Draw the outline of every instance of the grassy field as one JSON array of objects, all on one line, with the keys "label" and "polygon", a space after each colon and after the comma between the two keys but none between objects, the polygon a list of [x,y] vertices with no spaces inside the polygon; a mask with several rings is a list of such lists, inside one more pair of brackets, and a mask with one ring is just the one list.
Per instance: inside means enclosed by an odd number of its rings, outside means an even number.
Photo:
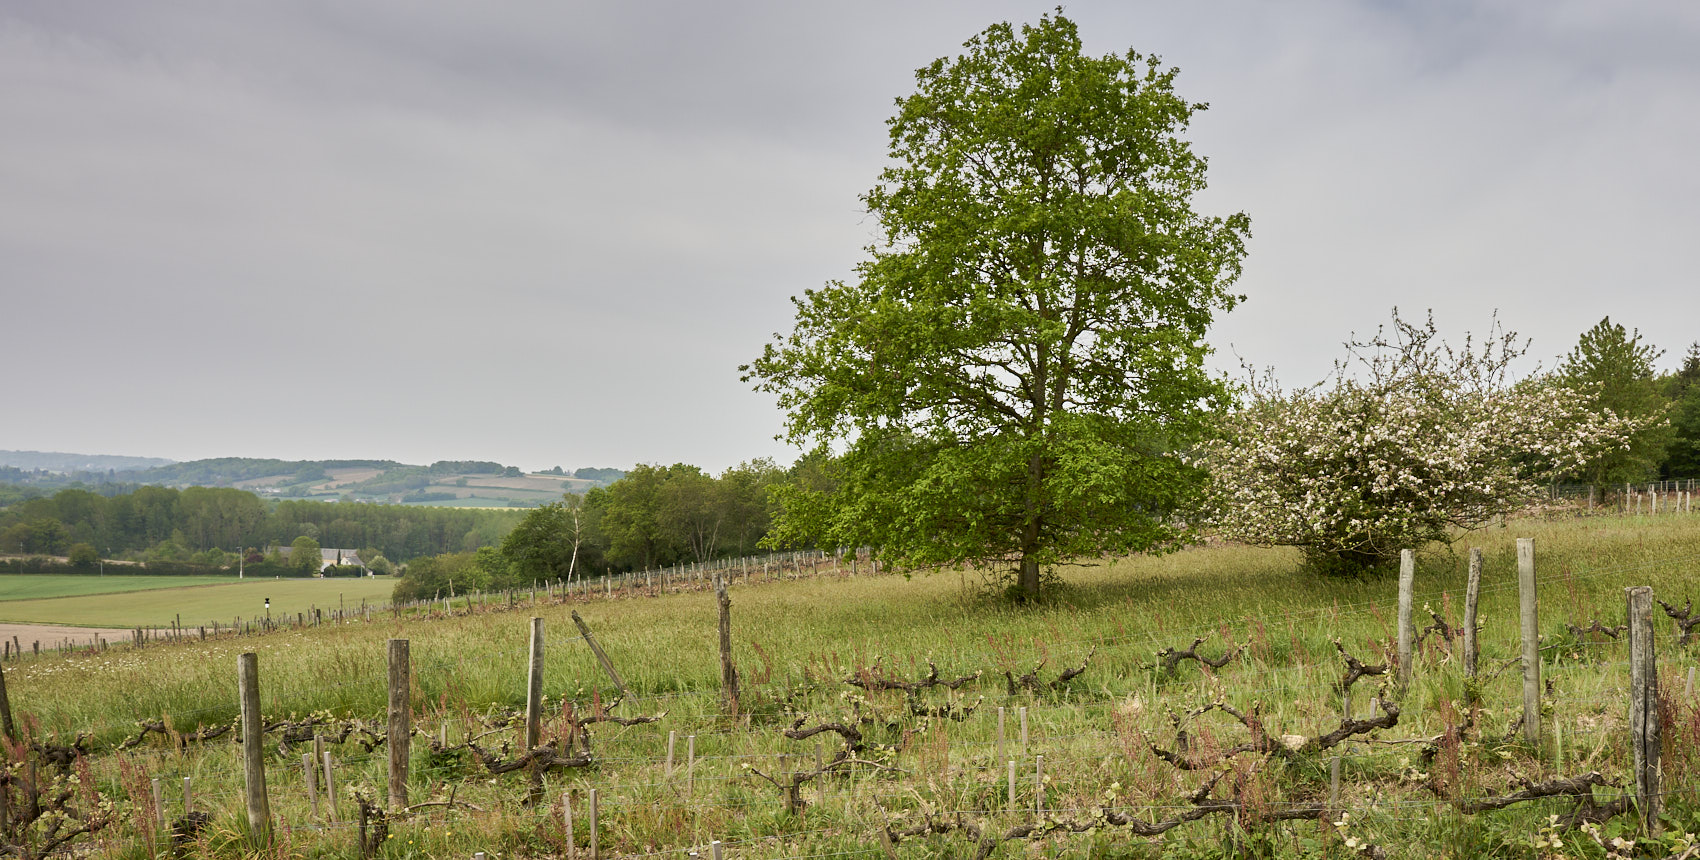
[{"label": "grassy field", "polygon": [[[1321,580],[1300,569],[1295,552],[1218,546],[1065,571],[1068,586],[1048,605],[1020,609],[986,597],[975,573],[808,579],[732,586],[733,639],[745,695],[736,717],[720,701],[714,600],[701,592],[506,607],[504,600],[457,618],[401,619],[16,664],[6,669],[11,700],[24,722],[62,743],[89,732],[98,784],[132,812],[146,807],[149,777],[173,786],[189,775],[214,823],[199,849],[205,856],[239,856],[241,762],[231,744],[192,745],[180,755],[158,738],[122,754],[113,749],[141,720],[166,718],[178,732],[234,718],[237,653],[258,652],[266,718],[319,714],[383,729],[386,639],[410,639],[414,722],[411,799],[440,802],[394,819],[382,857],[562,856],[567,849],[558,807],[527,806],[524,772],[493,775],[461,744],[471,738],[489,751],[518,738],[503,716],[524,703],[529,617],[545,619],[546,740],[563,736],[563,701],[580,717],[618,695],[572,627],[574,609],[589,623],[633,693],[616,714],[661,716],[656,723],[589,725],[594,764],[549,775],[546,798],[573,797],[579,856],[589,841],[583,798],[598,790],[603,856],[674,856],[722,839],[731,857],[887,857],[875,834],[890,827],[899,857],[976,856],[964,822],[1009,838],[995,856],[1134,857],[1356,857],[1367,843],[1400,857],[1604,857],[1580,831],[1563,830],[1564,853],[1534,844],[1574,803],[1550,799],[1466,816],[1464,802],[1514,792],[1518,776],[1537,782],[1600,771],[1608,781],[1627,774],[1626,645],[1598,635],[1574,636],[1566,626],[1622,623],[1624,586],[1651,584],[1666,601],[1700,595],[1700,518],[1600,519],[1525,522],[1477,536],[1488,560],[1482,593],[1481,710],[1471,711],[1453,642],[1431,635],[1420,650],[1410,691],[1381,690],[1403,709],[1397,724],[1323,753],[1218,755],[1250,740],[1251,731],[1212,703],[1234,706],[1270,734],[1315,737],[1340,725],[1340,648],[1379,664],[1395,632],[1393,579]],[[1662,613],[1657,628],[1668,703],[1666,782],[1671,819],[1663,842],[1641,839],[1642,856],[1665,856],[1684,832],[1700,831],[1700,710],[1682,683],[1698,649],[1677,647]],[[1547,740],[1536,748],[1515,741],[1519,696],[1514,537],[1534,537],[1541,576]],[[268,761],[273,815],[297,829],[276,856],[356,857],[353,829],[316,818],[306,799],[298,747],[279,757]],[[803,784],[798,812],[760,775],[805,770],[844,747],[836,731],[793,740],[784,731],[828,722],[858,728],[864,741],[851,764]],[[1458,624],[1465,570],[1464,545],[1420,559],[1416,602]],[[382,795],[384,753],[348,742],[333,745],[347,820],[350,790]],[[1197,808],[1194,792],[1214,778],[1211,795],[1239,809],[1146,837],[1107,822],[1111,813],[1154,824]],[[114,829],[102,856],[147,857],[162,840],[139,812]],[[862,690],[846,678],[924,679],[932,660],[945,679],[982,673],[955,691]],[[1219,670],[1184,661],[1173,674],[1157,666],[1163,648],[1185,649],[1202,635],[1201,655],[1235,654]],[[1333,756],[1343,757],[1338,805],[1303,821],[1276,821],[1277,814],[1329,802]],[[1151,749],[1180,750],[1177,728],[1185,728],[1197,770],[1175,768]],[[1373,676],[1355,687],[1354,716],[1372,717]],[[1040,665],[1040,691],[1009,683]],[[1016,761],[1015,810],[1008,809],[1008,761]],[[684,778],[687,737],[698,756],[688,784]],[[1052,688],[1060,670],[1085,665],[1082,675]],[[1460,740],[1428,750],[1426,739],[1451,732]],[[449,749],[432,753],[425,740],[441,731]],[[675,735],[675,768],[667,770],[668,733]],[[1622,790],[1596,789],[1602,803]]]},{"label": "grassy field", "polygon": [[0,601],[28,600],[105,594],[223,584],[236,582],[236,576],[152,576],[120,575],[108,576],[41,574],[0,574]]},{"label": "grassy field", "polygon": [[[266,580],[204,577],[91,577],[20,575],[0,578],[0,621],[123,628],[168,626],[179,619],[186,628],[217,622],[228,626],[237,616],[249,620],[266,617],[265,599],[269,598],[275,618],[307,612],[312,608],[359,607],[363,601],[386,602],[395,584],[389,577]],[[131,588],[99,591],[104,582]],[[30,599],[31,593],[61,594]]]}]

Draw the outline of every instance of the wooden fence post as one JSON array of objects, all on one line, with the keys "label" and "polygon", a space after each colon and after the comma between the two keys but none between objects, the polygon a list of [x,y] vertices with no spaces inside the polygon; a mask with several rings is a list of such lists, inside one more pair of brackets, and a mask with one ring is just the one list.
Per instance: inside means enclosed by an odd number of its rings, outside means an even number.
[{"label": "wooden fence post", "polygon": [[[817,740],[815,748],[815,768],[817,773],[823,773],[825,769],[823,748],[823,744]],[[823,778],[818,780],[817,787],[818,791],[817,800],[817,805],[824,807],[828,797],[827,780]]]},{"label": "wooden fence post", "polygon": [[265,746],[263,721],[261,716],[257,653],[246,652],[239,655],[238,670],[240,713],[243,735],[244,782],[247,817],[251,832],[261,845],[269,844],[271,823],[264,771]]},{"label": "wooden fence post", "polygon": [[302,761],[306,791],[309,798],[313,817],[317,819],[320,815],[319,799],[316,776],[317,766],[312,752],[303,752],[301,757]]},{"label": "wooden fence post", "polygon": [[577,850],[573,822],[571,796],[571,792],[563,792],[561,802],[564,835],[567,850],[566,852],[567,860],[577,860]]},{"label": "wooden fence post", "polygon": [[692,797],[694,790],[694,768],[696,760],[696,739],[694,734],[687,736],[686,798]]},{"label": "wooden fence post", "polygon": [[589,812],[588,816],[590,855],[591,860],[600,860],[599,841],[599,814],[597,789],[591,788],[588,793],[588,802]]},{"label": "wooden fence post", "polygon": [[731,602],[724,582],[717,574],[714,579],[714,585],[719,611],[718,633],[722,680],[723,696],[729,715],[736,719],[739,712],[739,694],[737,673],[732,654],[731,623],[730,608]]},{"label": "wooden fence post", "polygon": [[388,643],[389,685],[387,746],[389,755],[388,770],[388,791],[390,807],[395,811],[407,807],[408,795],[407,783],[410,746],[410,724],[411,716],[409,639],[389,639]]},{"label": "wooden fence post", "polygon": [[669,730],[667,740],[666,755],[664,773],[664,779],[670,782],[673,778],[675,757],[676,741],[676,730]]},{"label": "wooden fence post", "polygon": [[12,712],[6,687],[3,667],[0,667],[0,730],[8,740],[16,741],[17,737]]},{"label": "wooden fence post", "polygon": [[[540,739],[544,661],[544,618],[534,616],[531,620],[527,691],[526,698],[525,753],[528,754],[539,745]],[[542,799],[544,769],[534,765],[531,769],[531,794],[534,803]]]},{"label": "wooden fence post", "polygon": [[1477,546],[1470,549],[1463,624],[1464,669],[1467,678],[1475,680],[1477,673],[1477,663],[1479,652],[1477,637],[1478,600],[1483,559],[1483,550]]},{"label": "wooden fence post", "polygon": [[337,805],[331,753],[327,750],[319,754],[323,764],[323,776],[324,792],[328,814],[331,821],[336,822],[340,820]]},{"label": "wooden fence post", "polygon": [[605,671],[623,696],[630,696],[621,677],[610,660],[596,641],[587,625],[574,609],[570,617],[579,630],[582,636]]},{"label": "wooden fence post", "polygon": [[1408,548],[1400,552],[1400,563],[1398,587],[1397,644],[1399,666],[1397,679],[1398,689],[1402,695],[1408,688],[1412,676],[1413,650],[1412,610],[1414,582],[1414,552]]},{"label": "wooden fence post", "polygon": [[1661,732],[1652,617],[1652,589],[1646,585],[1626,589],[1630,647],[1630,725],[1633,753],[1633,774],[1637,807],[1646,834],[1656,836],[1659,831],[1658,817],[1662,799],[1660,774]]},{"label": "wooden fence post", "polygon": [[1541,690],[1538,621],[1538,604],[1536,584],[1535,548],[1533,539],[1520,538],[1516,540],[1517,550],[1520,608],[1521,654],[1523,673],[1523,727],[1525,739],[1532,745],[1539,745],[1541,732],[1540,699]]}]

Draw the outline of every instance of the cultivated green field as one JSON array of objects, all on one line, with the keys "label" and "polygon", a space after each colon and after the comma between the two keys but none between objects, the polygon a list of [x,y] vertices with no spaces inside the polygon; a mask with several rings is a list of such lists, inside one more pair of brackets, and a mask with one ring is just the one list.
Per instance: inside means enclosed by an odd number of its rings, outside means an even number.
[{"label": "cultivated green field", "polygon": [[233,583],[237,581],[236,576],[156,576],[116,575],[0,574],[0,601],[29,600],[176,588]]},{"label": "cultivated green field", "polygon": [[[231,623],[237,617],[247,620],[266,617],[265,600],[269,597],[274,618],[308,612],[312,608],[360,607],[363,600],[378,603],[387,601],[395,583],[389,577],[267,580],[195,577],[82,577],[21,575],[0,577],[0,589],[12,584],[9,580],[56,580],[60,582],[19,583],[18,591],[41,590],[73,595],[32,599],[5,599],[0,602],[0,621],[122,628],[170,626],[178,618],[185,627]],[[103,593],[91,590],[103,580],[126,585],[125,580],[147,580],[155,583],[150,589]]]},{"label": "cultivated green field", "polygon": [[[713,598],[701,592],[506,607],[505,599],[454,618],[394,619],[244,638],[19,662],[6,667],[11,700],[22,721],[63,743],[87,731],[98,785],[131,811],[95,856],[142,857],[160,850],[164,838],[147,823],[148,779],[176,786],[189,775],[214,822],[197,849],[201,856],[242,857],[242,764],[231,743],[192,744],[180,755],[160,735],[123,754],[113,748],[143,720],[165,718],[177,732],[234,718],[237,654],[257,652],[267,720],[311,715],[383,733],[387,638],[411,640],[413,722],[410,801],[436,803],[393,818],[381,857],[562,857],[567,848],[558,802],[570,795],[579,857],[588,848],[587,791],[598,790],[602,856],[677,856],[722,839],[729,857],[889,857],[876,834],[889,827],[899,858],[970,857],[1007,836],[992,857],[1360,857],[1365,843],[1396,857],[1604,857],[1583,832],[1550,824],[1576,807],[1564,796],[1465,814],[1468,803],[1595,771],[1620,785],[1628,770],[1626,645],[1598,634],[1573,635],[1566,626],[1622,623],[1624,586],[1649,584],[1667,601],[1700,595],[1700,517],[1518,521],[1472,540],[1485,548],[1480,682],[1465,684],[1455,643],[1435,633],[1422,642],[1410,691],[1380,690],[1402,710],[1396,723],[1324,752],[1232,752],[1255,736],[1214,702],[1233,707],[1269,735],[1315,738],[1341,725],[1341,647],[1368,663],[1385,662],[1396,624],[1394,579],[1322,580],[1300,569],[1293,552],[1218,546],[1064,572],[1068,589],[1042,608],[1016,608],[983,596],[974,574],[818,578],[732,586],[733,639],[744,695],[737,717],[721,701]],[[543,807],[527,805],[524,770],[496,775],[463,745],[470,739],[497,760],[517,756],[518,728],[504,717],[524,702],[529,617],[545,619],[545,741],[565,742],[563,700],[582,718],[618,696],[568,619],[574,609],[589,623],[634,694],[615,714],[660,716],[653,724],[588,724],[592,764],[549,774]],[[1651,841],[1623,814],[1607,822],[1651,858],[1678,853],[1683,833],[1700,832],[1700,709],[1683,681],[1700,648],[1675,646],[1671,622],[1659,612],[1656,633],[1666,692],[1666,836]],[[1534,537],[1541,576],[1545,737],[1538,748],[1517,741],[1520,687],[1513,538]],[[283,752],[268,736],[271,812],[294,829],[280,856],[356,857],[356,833],[308,805],[298,745]],[[352,819],[351,791],[383,800],[385,748],[364,749],[359,731],[329,748],[338,762],[342,823]],[[1464,583],[1464,545],[1420,559],[1416,603],[1457,624]],[[800,785],[794,812],[761,773],[781,779],[847,749],[837,729],[799,739],[784,733],[827,723],[854,729],[862,739],[848,763]],[[981,673],[955,690],[860,690],[845,679],[922,681],[932,660],[945,680]],[[1154,825],[1200,809],[1197,791],[1226,810],[1148,837],[1109,821],[1110,814]],[[1186,660],[1171,674],[1156,667],[1163,648],[1186,649],[1202,635],[1201,656],[1235,655],[1217,670]],[[1376,675],[1353,688],[1354,717],[1373,717]],[[1012,688],[1005,674],[1034,673],[1041,689]],[[1342,756],[1339,800],[1331,802],[1330,764]],[[1016,762],[1015,809],[1008,808],[1008,762]],[[1600,785],[1592,796],[1606,804],[1623,789]],[[1085,664],[1085,672],[1057,687],[1058,672]],[[426,743],[441,730],[449,747],[433,754]],[[1163,760],[1153,746],[1192,764],[1189,770]],[[1565,853],[1535,845],[1560,836]],[[697,758],[685,777],[688,738]]]}]

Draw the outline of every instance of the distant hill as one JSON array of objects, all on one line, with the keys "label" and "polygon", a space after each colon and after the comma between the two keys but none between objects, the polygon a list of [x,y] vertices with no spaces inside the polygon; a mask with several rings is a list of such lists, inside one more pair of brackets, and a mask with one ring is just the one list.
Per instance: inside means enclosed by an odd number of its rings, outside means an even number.
[{"label": "distant hill", "polygon": [[493,461],[438,461],[427,466],[405,464],[390,460],[284,460],[260,458],[215,458],[183,462],[154,458],[135,458],[32,452],[0,452],[20,456],[16,464],[0,458],[0,483],[49,490],[80,486],[111,493],[145,485],[179,487],[231,487],[248,490],[264,497],[283,499],[342,500],[371,503],[474,507],[534,507],[560,499],[564,492],[582,493],[594,486],[604,486],[623,477],[625,471],[608,468],[581,468],[570,474],[559,468],[533,474]]},{"label": "distant hill", "polygon": [[44,471],[62,473],[79,472],[133,471],[169,465],[175,462],[169,459],[107,455],[95,455],[55,452],[0,450],[0,466],[7,466],[26,471]]},{"label": "distant hill", "polygon": [[327,469],[343,467],[388,469],[401,466],[393,461],[365,460],[337,461],[291,461],[251,458],[213,458],[157,466],[141,470],[125,476],[126,480],[143,484],[177,486],[233,486],[242,482],[278,476],[297,475],[303,480],[323,477]]}]

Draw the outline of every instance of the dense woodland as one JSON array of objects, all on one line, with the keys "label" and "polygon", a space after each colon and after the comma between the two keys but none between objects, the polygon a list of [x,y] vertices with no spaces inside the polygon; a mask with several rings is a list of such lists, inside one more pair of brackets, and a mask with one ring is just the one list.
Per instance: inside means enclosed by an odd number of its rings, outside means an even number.
[{"label": "dense woodland", "polygon": [[612,484],[533,510],[436,508],[291,500],[266,500],[242,489],[193,487],[185,489],[145,486],[109,497],[86,489],[65,489],[51,495],[28,495],[15,486],[0,516],[0,555],[69,557],[91,566],[103,558],[144,562],[176,570],[265,562],[267,548],[306,545],[358,550],[365,561],[413,562],[412,581],[457,581],[464,587],[489,587],[699,561],[756,552],[771,523],[767,488],[788,475],[770,461],[753,461],[714,476],[690,465],[639,466]]},{"label": "dense woodland", "polygon": [[15,502],[0,511],[0,553],[53,556],[66,555],[78,544],[90,546],[103,558],[225,566],[236,561],[236,551],[291,545],[296,538],[307,536],[322,546],[360,550],[367,559],[380,555],[396,561],[496,545],[519,518],[518,511],[412,507],[288,500],[268,503],[252,493],[238,489],[142,487],[132,492],[109,497],[78,488]]}]

